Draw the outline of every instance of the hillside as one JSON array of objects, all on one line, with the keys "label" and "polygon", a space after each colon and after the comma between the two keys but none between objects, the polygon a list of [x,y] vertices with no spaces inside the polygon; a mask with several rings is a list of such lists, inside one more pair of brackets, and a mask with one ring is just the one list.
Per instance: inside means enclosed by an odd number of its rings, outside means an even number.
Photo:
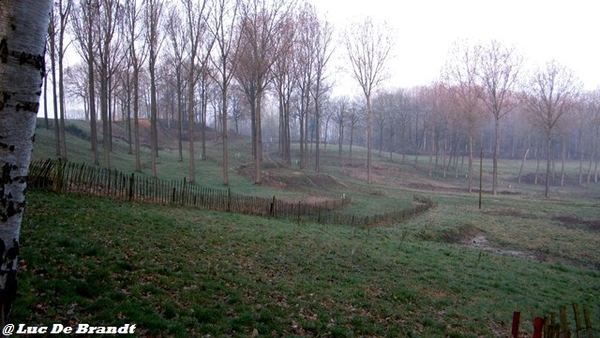
[{"label": "hillside", "polygon": [[[310,200],[345,195],[353,199],[348,212],[370,215],[411,206],[415,193],[435,200],[437,207],[408,221],[383,227],[309,224],[185,208],[120,203],[91,198],[32,191],[23,232],[23,296],[14,315],[26,322],[46,322],[60,318],[68,322],[93,321],[111,323],[130,321],[141,323],[141,336],[241,336],[256,335],[289,336],[419,336],[483,337],[508,335],[512,311],[521,310],[523,318],[545,315],[573,302],[593,304],[593,318],[599,318],[600,278],[600,189],[597,184],[553,187],[553,198],[542,199],[543,186],[517,183],[520,160],[501,160],[501,195],[483,194],[483,208],[478,208],[478,193],[466,194],[463,168],[456,173],[431,170],[429,155],[416,158],[375,153],[374,184],[364,183],[364,149],[353,147],[351,160],[347,147],[340,159],[335,145],[324,150],[322,172],[277,165],[276,145],[271,146],[270,159],[264,166],[265,185],[255,186],[250,175],[249,139],[239,136],[232,141],[231,190],[249,195]],[[187,173],[187,159],[179,163],[174,131],[163,126],[165,141],[159,156],[159,177],[181,180]],[[219,142],[211,139],[207,143],[208,161],[197,159],[198,184],[220,188]],[[91,162],[85,122],[73,121],[68,140],[70,160]],[[134,171],[127,144],[120,138],[114,144],[111,163],[124,172]],[[54,157],[53,133],[39,128],[34,158]],[[489,190],[490,162],[484,164],[484,191]],[[567,162],[566,175],[577,175],[577,161]],[[143,149],[144,175],[148,175],[149,150]],[[535,170],[534,162],[525,164],[525,173]],[[531,324],[523,324],[522,330],[531,332]],[[57,294],[38,291],[57,289]]]}]

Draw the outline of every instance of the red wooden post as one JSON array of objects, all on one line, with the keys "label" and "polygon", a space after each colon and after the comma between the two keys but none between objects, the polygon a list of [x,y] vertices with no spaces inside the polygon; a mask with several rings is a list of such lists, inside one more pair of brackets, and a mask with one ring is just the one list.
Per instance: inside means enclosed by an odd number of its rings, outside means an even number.
[{"label": "red wooden post", "polygon": [[544,323],[544,319],[543,319],[540,317],[535,317],[533,322],[534,330],[532,338],[542,338],[542,335]]},{"label": "red wooden post", "polygon": [[513,314],[512,329],[512,337],[515,338],[519,338],[519,334],[520,316],[520,312],[515,311]]}]

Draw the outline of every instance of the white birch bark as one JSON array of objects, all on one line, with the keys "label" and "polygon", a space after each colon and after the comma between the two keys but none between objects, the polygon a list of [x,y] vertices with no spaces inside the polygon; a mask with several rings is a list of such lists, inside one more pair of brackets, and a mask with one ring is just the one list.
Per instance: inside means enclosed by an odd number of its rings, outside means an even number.
[{"label": "white birch bark", "polygon": [[5,0],[0,3],[0,257],[0,307],[2,327],[7,320],[17,289],[16,276],[19,248],[19,236],[25,203],[26,180],[35,134],[35,126],[41,92],[42,81],[45,74],[44,55],[45,42],[48,29],[52,0]]}]

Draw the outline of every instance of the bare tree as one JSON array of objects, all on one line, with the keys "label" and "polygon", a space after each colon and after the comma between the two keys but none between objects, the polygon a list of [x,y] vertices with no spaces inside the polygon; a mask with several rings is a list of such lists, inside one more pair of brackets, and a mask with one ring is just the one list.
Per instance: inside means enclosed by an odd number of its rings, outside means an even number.
[{"label": "bare tree", "polygon": [[3,2],[0,12],[0,94],[0,172],[0,256],[0,319],[2,328],[8,321],[12,305],[17,295],[17,277],[20,231],[25,205],[26,182],[35,133],[36,120],[41,92],[42,78],[45,74],[44,50],[49,21],[49,16],[53,1],[26,0]]},{"label": "bare tree", "polygon": [[514,47],[506,47],[496,40],[492,40],[489,44],[483,46],[479,46],[479,51],[478,70],[477,74],[480,91],[479,95],[487,109],[492,115],[494,119],[495,132],[493,156],[493,176],[492,191],[493,195],[497,195],[498,175],[498,160],[500,149],[500,120],[515,108],[519,104],[516,93],[523,58],[519,55]]},{"label": "bare tree", "polygon": [[236,84],[233,84],[231,94],[229,97],[230,102],[227,106],[231,108],[229,114],[232,119],[234,123],[234,129],[236,134],[240,134],[239,126],[240,122],[246,118],[246,110],[244,104],[244,100],[243,93]]},{"label": "bare tree", "polygon": [[84,105],[84,118],[87,122],[89,119],[89,96],[87,66],[85,63],[79,63],[65,69],[65,84],[66,88],[65,91],[68,97],[72,99],[81,100]]},{"label": "bare tree", "polygon": [[344,131],[345,127],[348,117],[350,105],[350,101],[347,96],[344,96],[333,99],[334,118],[335,123],[336,121],[338,136],[338,156],[341,160],[342,154],[342,148],[344,136]]},{"label": "bare tree", "polygon": [[313,6],[313,14],[315,18],[314,29],[314,36],[313,34],[315,56],[314,61],[315,73],[313,90],[311,93],[313,97],[315,109],[316,138],[315,149],[315,171],[320,172],[320,150],[322,121],[321,123],[324,97],[329,88],[325,83],[326,75],[326,69],[333,51],[332,44],[333,28],[329,22],[317,17],[316,12]]},{"label": "bare tree", "polygon": [[359,123],[364,116],[364,108],[361,104],[356,101],[358,100],[353,100],[350,105],[349,110],[347,116],[347,125],[350,129],[349,150],[348,158],[351,160],[352,158],[352,151],[355,138],[354,139],[355,131],[359,127]]},{"label": "bare tree", "polygon": [[240,35],[237,29],[238,12],[240,4],[240,0],[229,1],[223,0],[217,0],[214,8],[213,21],[209,28],[212,32],[216,44],[213,56],[211,60],[215,69],[215,80],[220,89],[221,101],[222,137],[223,144],[222,153],[222,179],[224,185],[229,185],[228,166],[228,95],[230,84],[236,69],[238,59],[233,55],[238,48]]},{"label": "bare tree", "polygon": [[546,138],[546,152],[547,160],[546,167],[545,196],[549,198],[549,191],[551,176],[551,164],[553,153],[552,145],[555,134],[560,118],[569,112],[579,94],[581,85],[572,71],[555,61],[551,61],[546,64],[545,69],[538,70],[533,76],[527,89],[527,99],[528,108],[535,117],[539,127],[543,130]]},{"label": "bare tree", "polygon": [[295,89],[294,85],[296,80],[294,73],[295,56],[294,44],[293,42],[296,37],[296,21],[292,18],[288,18],[281,32],[281,39],[288,39],[290,42],[285,43],[286,48],[281,51],[281,55],[274,64],[273,69],[273,79],[275,91],[277,93],[279,113],[279,150],[283,164],[291,165],[291,158],[290,119],[292,108],[292,100]]},{"label": "bare tree", "polygon": [[135,170],[141,173],[141,150],[139,124],[140,82],[140,74],[147,55],[147,46],[146,39],[142,39],[143,31],[138,23],[141,19],[142,15],[141,8],[136,0],[126,0],[124,9],[126,37],[128,52],[128,60],[132,74],[132,85],[133,95],[132,95],[134,122],[134,140]]},{"label": "bare tree", "polygon": [[[308,163],[309,121],[314,122],[315,148],[315,171],[320,171],[320,154],[322,107],[323,96],[329,88],[325,85],[326,68],[332,53],[332,39],[333,29],[330,23],[320,18],[314,6],[305,2],[295,20],[295,45],[292,50],[294,59],[294,72],[295,82],[299,90],[299,98],[298,113],[300,120],[300,165],[303,169]],[[309,112],[314,113],[314,120],[309,118]]]},{"label": "bare tree", "polygon": [[76,12],[73,16],[72,25],[72,31],[75,37],[76,45],[79,55],[83,58],[87,65],[88,83],[88,104],[90,116],[91,142],[91,147],[93,155],[93,164],[99,165],[97,127],[95,77],[96,51],[97,50],[96,37],[98,33],[95,28],[98,15],[98,9],[99,7],[98,0],[80,0],[79,4],[76,8]]},{"label": "bare tree", "polygon": [[183,4],[183,9],[185,17],[185,23],[187,32],[186,34],[189,39],[188,50],[187,74],[188,104],[188,128],[189,150],[189,182],[195,182],[195,149],[194,145],[195,139],[194,134],[195,112],[195,92],[198,79],[197,65],[196,63],[203,36],[205,35],[207,23],[206,11],[207,0],[196,1],[190,0],[181,0]]},{"label": "bare tree", "polygon": [[162,41],[159,28],[164,4],[162,0],[145,0],[146,43],[149,47],[148,62],[148,67],[150,78],[150,91],[151,135],[151,165],[152,177],[157,177],[156,165],[158,154],[157,107],[156,71],[156,63],[159,51]]},{"label": "bare tree", "polygon": [[183,79],[184,73],[184,52],[187,48],[186,44],[190,39],[186,36],[187,32],[184,28],[178,7],[172,6],[169,12],[167,26],[167,30],[171,43],[172,58],[176,80],[177,94],[178,130],[178,141],[179,161],[183,163],[183,144],[182,140],[183,128],[183,121],[184,117],[183,112],[183,103],[184,97],[183,93],[184,87]]},{"label": "bare tree", "polygon": [[51,13],[51,20],[48,32],[49,38],[50,53],[52,65],[53,85],[53,99],[57,153],[63,160],[67,160],[67,154],[65,128],[65,100],[64,77],[64,57],[68,44],[65,46],[65,35],[67,28],[67,24],[73,3],[72,0],[58,0],[55,4]]},{"label": "bare tree", "polygon": [[379,155],[381,155],[383,151],[383,146],[384,128],[388,125],[390,121],[388,112],[391,105],[391,99],[390,94],[386,91],[384,91],[379,93],[373,97],[372,102],[373,117],[377,128],[376,135],[378,137],[378,141],[375,147],[378,148]]},{"label": "bare tree", "polygon": [[295,30],[294,45],[292,49],[293,57],[293,73],[295,85],[298,91],[298,98],[299,102],[296,106],[299,123],[300,142],[299,147],[300,156],[299,163],[300,168],[306,168],[308,165],[308,146],[309,114],[313,103],[311,93],[313,90],[315,73],[315,57],[316,53],[314,43],[313,35],[316,22],[311,6],[307,4],[301,9],[295,18]]},{"label": "bare tree", "polygon": [[61,157],[65,160],[67,160],[67,153],[65,129],[65,118],[66,113],[65,100],[64,77],[64,60],[68,45],[65,45],[65,35],[67,28],[67,24],[70,16],[73,3],[73,0],[59,0],[54,6],[59,13],[58,20],[58,63],[59,83],[58,81],[59,91],[60,117],[60,130],[62,143],[61,144]]},{"label": "bare tree", "polygon": [[478,53],[480,49],[469,46],[466,41],[463,42],[455,42],[452,46],[449,52],[449,58],[442,72],[442,77],[446,85],[449,97],[452,103],[456,108],[465,124],[468,141],[468,160],[467,189],[470,194],[472,192],[473,170],[473,156],[474,152],[473,145],[480,121],[481,120],[479,94],[477,80],[477,70],[479,57]]},{"label": "bare tree", "polygon": [[47,52],[50,56],[50,72],[52,75],[52,94],[53,110],[56,153],[55,151],[56,157],[62,157],[62,152],[64,140],[61,143],[61,138],[63,134],[61,130],[62,125],[59,121],[59,115],[58,108],[59,110],[57,71],[57,60],[56,62],[57,54],[57,31],[58,21],[55,8],[54,7],[50,14],[50,23],[48,31],[48,45],[49,49]]},{"label": "bare tree", "polygon": [[274,63],[280,55],[282,50],[286,50],[281,44],[287,41],[279,39],[280,33],[286,23],[291,7],[286,1],[282,1],[273,3],[267,0],[250,0],[241,7],[240,30],[240,44],[237,56],[239,63],[235,75],[243,90],[250,106],[252,130],[255,178],[255,184],[261,184],[262,140],[261,113],[263,97],[272,77],[271,69]]},{"label": "bare tree", "polygon": [[[588,106],[587,109],[589,114],[588,117],[590,140],[590,158],[588,169],[587,184],[591,183],[593,178],[593,182],[598,183],[598,162],[600,150],[600,89],[597,89],[589,94]],[[592,171],[592,165],[594,166]]]},{"label": "bare tree", "polygon": [[118,54],[117,48],[121,45],[116,41],[117,35],[117,28],[119,27],[120,11],[120,5],[117,0],[98,0],[91,6],[95,6],[97,20],[94,23],[94,29],[98,32],[95,36],[97,40],[97,49],[94,51],[98,54],[94,59],[98,70],[100,89],[100,106],[102,123],[103,143],[103,160],[105,168],[110,168],[110,154],[111,140],[110,136],[111,132],[110,127],[111,120],[109,115],[110,105],[110,91],[111,87],[110,78],[116,65],[115,58]]},{"label": "bare tree", "polygon": [[352,70],[352,75],[359,84],[365,97],[366,103],[367,171],[367,182],[371,184],[372,148],[372,116],[371,97],[374,90],[385,80],[388,75],[385,68],[386,62],[389,58],[394,45],[394,41],[391,28],[384,23],[376,23],[370,17],[366,17],[363,22],[353,25],[346,33],[344,40]]}]

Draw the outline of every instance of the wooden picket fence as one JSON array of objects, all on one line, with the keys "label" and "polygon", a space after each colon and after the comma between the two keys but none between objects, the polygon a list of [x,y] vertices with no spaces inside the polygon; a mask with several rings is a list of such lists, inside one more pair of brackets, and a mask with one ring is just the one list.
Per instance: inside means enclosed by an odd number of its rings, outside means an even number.
[{"label": "wooden picket fence", "polygon": [[291,201],[278,199],[274,196],[270,198],[243,195],[232,192],[231,189],[214,189],[187,182],[186,179],[169,181],[132,174],[126,174],[114,169],[106,169],[86,164],[79,164],[51,159],[33,161],[30,165],[28,179],[28,187],[50,189],[59,193],[69,192],[93,195],[122,200],[184,206],[190,206],[219,211],[291,219],[327,224],[341,224],[357,226],[369,226],[392,222],[399,222],[426,211],[434,205],[430,199],[415,197],[416,204],[414,208],[395,211],[378,215],[364,216],[336,212],[336,210],[348,206],[352,203],[351,199],[346,197],[317,202]]},{"label": "wooden picket fence", "polygon": [[[556,313],[552,313],[548,316],[544,317],[536,317],[533,321],[533,333],[532,338],[569,338],[573,337],[582,338],[589,338],[600,337],[600,329],[592,327],[592,319],[589,306],[585,304],[572,303],[572,308],[573,312],[571,318],[574,322],[574,328],[569,321],[569,314],[566,306],[560,306],[557,318]],[[515,311],[513,314],[511,337],[516,338],[521,337],[519,330],[520,326],[520,312]]]}]

